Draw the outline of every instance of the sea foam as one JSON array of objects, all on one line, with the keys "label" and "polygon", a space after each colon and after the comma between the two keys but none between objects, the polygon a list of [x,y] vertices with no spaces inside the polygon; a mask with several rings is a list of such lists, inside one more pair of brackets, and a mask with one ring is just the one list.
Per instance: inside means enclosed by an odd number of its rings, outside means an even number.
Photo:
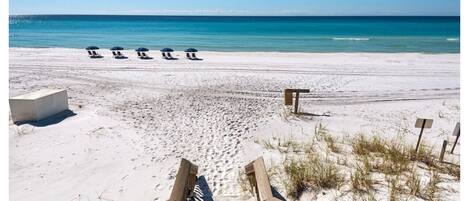
[{"label": "sea foam", "polygon": [[371,39],[369,38],[332,38],[332,40],[341,40],[356,41],[367,41]]},{"label": "sea foam", "polygon": [[445,40],[450,41],[459,41],[459,38],[448,38]]}]

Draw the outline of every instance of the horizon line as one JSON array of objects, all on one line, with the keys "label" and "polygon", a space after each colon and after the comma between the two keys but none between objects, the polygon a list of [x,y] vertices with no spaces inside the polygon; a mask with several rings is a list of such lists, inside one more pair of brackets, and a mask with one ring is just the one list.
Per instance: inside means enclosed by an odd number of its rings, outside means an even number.
[{"label": "horizon line", "polygon": [[188,15],[182,14],[178,15],[164,14],[9,14],[9,16],[152,16],[185,17],[462,17],[459,15],[205,15],[201,14],[197,15]]}]

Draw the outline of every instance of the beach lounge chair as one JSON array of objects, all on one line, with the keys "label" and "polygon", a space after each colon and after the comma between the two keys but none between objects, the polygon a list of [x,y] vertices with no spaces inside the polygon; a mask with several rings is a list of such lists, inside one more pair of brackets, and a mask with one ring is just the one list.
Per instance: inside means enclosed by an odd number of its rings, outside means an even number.
[{"label": "beach lounge chair", "polygon": [[114,58],[117,59],[125,59],[128,57],[126,57],[123,55],[122,55],[120,51],[124,50],[124,48],[119,46],[115,46],[111,48],[110,49],[112,53]]},{"label": "beach lounge chair", "polygon": [[99,58],[103,57],[100,55],[100,54],[93,50],[92,52],[94,57]]},{"label": "beach lounge chair", "polygon": [[152,59],[152,57],[148,56],[146,53],[142,52],[140,52],[140,59]]},{"label": "beach lounge chair", "polygon": [[202,59],[198,59],[195,54],[195,52],[198,52],[198,50],[194,48],[189,48],[185,50],[186,53],[186,57],[191,60],[200,60]]},{"label": "beach lounge chair", "polygon": [[167,52],[167,59],[171,59],[169,60],[176,59],[173,57],[172,56],[170,53],[171,52]]},{"label": "beach lounge chair", "polygon": [[113,54],[116,59],[123,59],[127,58],[127,57],[123,55],[120,51],[119,51],[114,52],[113,50]]},{"label": "beach lounge chair", "polygon": [[166,48],[168,47],[164,48],[160,50],[162,53],[163,58],[169,60],[173,60],[176,59],[172,57],[170,53],[171,52],[175,51],[174,50],[170,48]]},{"label": "beach lounge chair", "polygon": [[101,58],[103,57],[94,50],[98,50],[100,48],[96,46],[89,46],[84,49],[86,49],[88,53],[90,58]]},{"label": "beach lounge chair", "polygon": [[94,50],[92,51],[88,51],[89,57],[92,58],[102,58],[102,56],[95,51]]},{"label": "beach lounge chair", "polygon": [[91,51],[89,50],[87,51],[89,55],[87,55],[91,58],[101,58],[101,56],[94,51]]}]

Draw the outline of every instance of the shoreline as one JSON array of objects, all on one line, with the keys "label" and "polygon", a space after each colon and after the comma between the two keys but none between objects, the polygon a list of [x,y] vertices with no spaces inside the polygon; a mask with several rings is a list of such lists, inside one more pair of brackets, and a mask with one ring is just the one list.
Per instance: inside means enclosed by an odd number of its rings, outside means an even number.
[{"label": "shoreline", "polygon": [[[431,52],[312,52],[290,51],[207,51],[199,50],[199,53],[250,53],[255,54],[253,53],[280,54],[411,54],[434,55],[456,55],[454,54],[460,55],[460,52],[455,53],[447,52],[441,52],[437,53]],[[85,47],[81,48],[58,47],[9,47],[10,50],[18,49],[22,49],[26,50],[30,49],[35,50],[42,49],[46,49],[69,50],[81,50],[85,51]],[[160,52],[160,49],[149,49],[149,52]],[[104,51],[108,52],[111,50],[102,48],[97,51]],[[134,49],[125,49],[126,52],[130,51],[134,51]],[[173,52],[184,52],[184,50],[176,50]]]}]

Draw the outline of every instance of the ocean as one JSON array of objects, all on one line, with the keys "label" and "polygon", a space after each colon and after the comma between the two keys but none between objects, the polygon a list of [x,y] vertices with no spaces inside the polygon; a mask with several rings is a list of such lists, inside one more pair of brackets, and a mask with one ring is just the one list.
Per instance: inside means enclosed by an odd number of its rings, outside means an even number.
[{"label": "ocean", "polygon": [[183,50],[189,47],[197,48],[201,51],[295,52],[412,52],[435,53],[460,53],[460,17],[454,17],[279,17],[179,16],[129,16],[99,15],[24,15],[9,17],[9,42],[11,47],[47,48],[52,47],[75,48],[84,48],[91,45],[107,48],[114,46],[121,46],[127,49],[133,49],[141,47],[158,50],[164,47],[170,47],[176,50]]}]

